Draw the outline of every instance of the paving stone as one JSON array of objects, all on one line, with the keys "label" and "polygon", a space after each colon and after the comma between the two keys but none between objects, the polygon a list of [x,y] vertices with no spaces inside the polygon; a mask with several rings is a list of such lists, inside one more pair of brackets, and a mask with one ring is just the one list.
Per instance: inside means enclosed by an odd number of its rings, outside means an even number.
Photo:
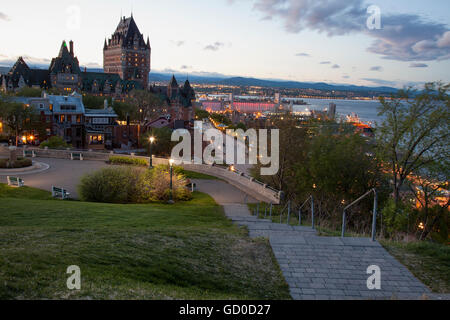
[{"label": "paving stone", "polygon": [[[377,241],[373,242],[367,238],[318,237],[316,231],[309,227],[273,223],[267,219],[263,220],[250,215],[246,206],[233,205],[225,209],[225,213],[237,224],[246,227],[249,231],[249,237],[264,237],[269,239],[275,256],[278,262],[286,281],[289,285],[292,298],[305,300],[352,299],[424,299],[424,294],[431,299],[450,299],[450,295],[432,295],[429,289],[419,281],[401,264],[391,256]],[[371,265],[378,265],[381,270],[381,290],[367,290],[367,268]]]}]

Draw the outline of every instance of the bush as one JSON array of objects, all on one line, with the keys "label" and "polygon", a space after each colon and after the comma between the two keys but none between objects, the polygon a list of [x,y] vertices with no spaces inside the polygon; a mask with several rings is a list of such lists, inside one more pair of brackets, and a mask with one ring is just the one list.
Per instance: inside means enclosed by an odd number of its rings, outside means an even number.
[{"label": "bush", "polygon": [[81,179],[81,183],[78,188],[79,194],[82,201],[112,203],[136,203],[141,201],[141,189],[142,169],[132,168],[121,168],[106,168],[91,174],[87,174]]},{"label": "bush", "polygon": [[32,160],[30,159],[19,157],[18,156],[17,160],[12,163],[10,163],[9,159],[0,159],[0,168],[23,168],[28,167],[32,165]]},{"label": "bush", "polygon": [[[168,201],[170,198],[170,174],[168,166],[160,165],[150,170],[148,170],[145,175],[142,186],[143,190],[144,201]],[[173,186],[173,192],[172,196],[174,200],[186,201],[192,199],[191,192],[186,187],[187,181],[183,174],[181,174],[182,168],[178,167],[174,167],[172,180]]]},{"label": "bush", "polygon": [[132,158],[121,156],[112,156],[109,158],[109,162],[112,164],[119,165],[125,165],[144,166],[148,166],[149,164],[147,160],[139,158]]},{"label": "bush", "polygon": [[43,142],[40,144],[40,148],[48,147],[50,149],[55,149],[68,148],[69,146],[61,137],[57,136],[52,136],[47,140]]},{"label": "bush", "polygon": [[385,232],[388,237],[392,237],[396,233],[407,233],[411,230],[408,230],[409,221],[415,219],[415,215],[411,207],[401,202],[396,206],[394,199],[389,199],[381,212],[382,218],[383,223],[385,227]]},{"label": "bush", "polygon": [[[82,201],[110,203],[143,203],[169,201],[170,197],[170,175],[167,166],[158,166],[151,170],[146,170],[142,168],[128,167],[110,168],[106,168],[91,174],[86,175],[81,179],[81,183],[78,188],[79,194]],[[173,200],[186,201],[192,199],[191,192],[186,187],[187,181],[183,175],[174,172],[173,179]]]}]

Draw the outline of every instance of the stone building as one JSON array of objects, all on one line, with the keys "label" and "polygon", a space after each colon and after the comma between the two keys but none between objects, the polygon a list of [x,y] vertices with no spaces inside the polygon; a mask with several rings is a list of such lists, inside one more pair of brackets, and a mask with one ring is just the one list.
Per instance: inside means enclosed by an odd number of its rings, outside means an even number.
[{"label": "stone building", "polygon": [[106,102],[103,109],[86,109],[82,100],[82,95],[75,92],[69,95],[51,95],[44,93],[42,97],[37,98],[17,97],[14,100],[23,104],[28,107],[33,107],[34,111],[39,114],[41,122],[45,124],[46,130],[46,136],[39,136],[35,133],[37,139],[42,142],[51,136],[60,136],[69,144],[78,149],[111,149],[114,144],[114,128],[118,126],[117,121],[118,116]]},{"label": "stone building", "polygon": [[196,98],[195,92],[190,84],[189,80],[186,80],[183,86],[179,86],[175,76],[172,76],[171,80],[167,86],[150,86],[150,92],[160,95],[169,107],[168,112],[170,123],[173,128],[179,128],[181,127],[188,128],[193,125],[194,113],[194,105]]},{"label": "stone building", "polygon": [[149,38],[145,41],[136,24],[132,15],[130,18],[123,17],[110,39],[105,40],[103,52],[104,60],[103,68],[105,73],[115,74],[119,75],[122,80],[127,81],[131,80],[140,83],[141,87],[145,89],[148,88],[148,76],[151,69],[151,50]]},{"label": "stone building", "polygon": [[73,92],[83,92],[98,95],[104,95],[120,97],[126,96],[130,92],[135,89],[143,89],[141,82],[127,79],[121,79],[120,74],[111,73],[93,72],[81,71],[78,59],[74,53],[74,45],[72,41],[69,42],[70,46],[68,49],[67,42],[63,40],[58,56],[52,59],[49,69],[31,69],[20,56],[18,60],[7,74],[0,78],[1,90],[9,92],[18,91],[26,86],[44,89],[56,88],[65,94],[69,94]]}]

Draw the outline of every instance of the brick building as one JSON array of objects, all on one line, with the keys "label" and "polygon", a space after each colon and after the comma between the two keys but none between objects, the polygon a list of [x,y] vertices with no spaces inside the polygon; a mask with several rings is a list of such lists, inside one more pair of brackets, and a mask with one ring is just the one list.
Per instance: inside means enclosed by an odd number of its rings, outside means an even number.
[{"label": "brick building", "polygon": [[151,50],[149,38],[148,37],[146,43],[143,36],[140,32],[134,20],[133,15],[129,18],[122,18],[114,33],[108,41],[105,39],[103,52],[104,60],[103,68],[105,73],[115,74],[119,75],[121,79],[126,81],[131,80],[140,83],[142,88],[148,88],[148,76],[151,69]]}]

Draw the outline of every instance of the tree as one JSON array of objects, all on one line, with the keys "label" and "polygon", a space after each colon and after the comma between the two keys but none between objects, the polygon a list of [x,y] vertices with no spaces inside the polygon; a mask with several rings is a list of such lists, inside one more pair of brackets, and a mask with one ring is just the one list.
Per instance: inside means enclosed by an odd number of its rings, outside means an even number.
[{"label": "tree", "polygon": [[207,118],[205,119],[209,118],[210,115],[208,111],[202,109],[196,108],[195,111],[195,115],[196,119],[201,120]]},{"label": "tree", "polygon": [[178,142],[171,142],[172,130],[166,126],[162,128],[151,128],[150,131],[145,134],[142,141],[145,148],[149,148],[149,139],[151,136],[156,137],[152,147],[153,155],[158,156],[170,156],[173,148]]},{"label": "tree", "polygon": [[402,90],[390,100],[380,98],[381,106],[378,114],[386,118],[377,132],[377,142],[379,154],[390,168],[393,183],[394,199],[397,205],[400,200],[400,190],[410,174],[421,169],[433,161],[439,162],[449,157],[449,132],[450,120],[449,116],[450,100],[448,93],[450,84],[434,83],[425,84],[424,90],[420,92],[410,89]]},{"label": "tree", "polygon": [[31,125],[35,116],[34,112],[32,107],[19,103],[13,102],[3,97],[0,100],[0,116],[9,128],[14,132],[15,136],[15,145],[18,146],[19,137],[21,133],[28,129],[32,129]]},{"label": "tree", "polygon": [[134,110],[133,114],[137,116],[137,120],[141,123],[152,120],[162,115],[167,107],[161,96],[144,90],[132,90],[131,94],[128,102],[134,106]]},{"label": "tree", "polygon": [[[425,239],[432,230],[434,230],[442,215],[438,214],[443,210],[431,210],[432,207],[440,206],[445,209],[444,213],[450,205],[450,200],[448,196],[449,192],[450,165],[448,159],[439,162],[433,161],[422,167],[421,169],[414,172],[415,177],[410,185],[412,193],[420,204],[422,211],[419,217],[422,224],[420,228],[419,240]],[[419,222],[417,220],[416,226]]]}]

